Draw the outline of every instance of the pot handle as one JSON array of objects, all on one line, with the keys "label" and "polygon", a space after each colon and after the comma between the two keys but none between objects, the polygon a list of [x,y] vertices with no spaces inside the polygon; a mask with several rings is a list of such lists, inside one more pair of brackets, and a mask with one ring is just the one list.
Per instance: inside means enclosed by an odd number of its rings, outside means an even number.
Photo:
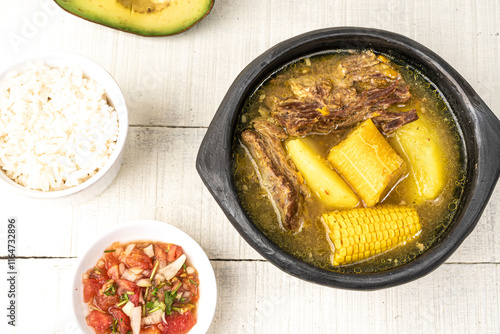
[{"label": "pot handle", "polygon": [[495,184],[500,174],[500,121],[487,105],[479,98],[472,102],[477,113],[479,130],[479,138],[476,138],[480,154],[479,155],[480,160],[484,160],[484,166],[487,166],[487,173],[491,176]]}]

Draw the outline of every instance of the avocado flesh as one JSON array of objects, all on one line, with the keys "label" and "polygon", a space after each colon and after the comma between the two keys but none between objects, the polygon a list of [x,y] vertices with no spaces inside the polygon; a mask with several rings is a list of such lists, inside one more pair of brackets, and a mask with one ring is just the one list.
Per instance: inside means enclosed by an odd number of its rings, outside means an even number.
[{"label": "avocado flesh", "polygon": [[209,13],[213,5],[214,0],[55,0],[57,4],[65,10],[75,15],[93,22],[117,29],[145,36],[163,36],[176,34],[184,31],[192,27]]}]

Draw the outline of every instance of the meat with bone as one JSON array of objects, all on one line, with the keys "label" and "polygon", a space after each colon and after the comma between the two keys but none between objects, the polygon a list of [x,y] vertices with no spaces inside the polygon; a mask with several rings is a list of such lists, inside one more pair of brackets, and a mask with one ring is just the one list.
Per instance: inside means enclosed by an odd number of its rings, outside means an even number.
[{"label": "meat with bone", "polygon": [[[383,114],[389,105],[389,101],[393,103],[406,101],[408,96],[398,93],[399,82],[394,82],[390,86],[383,88],[376,88],[357,94],[354,100],[348,104],[340,108],[330,109],[326,101],[322,103],[314,100],[292,98],[277,104],[272,113],[277,122],[285,128],[290,135],[296,136],[305,135],[311,133],[325,133],[335,129],[350,126],[360,121],[370,118],[379,116]],[[404,113],[395,113],[395,118],[399,115],[404,118]],[[328,109],[325,113],[325,104]]]},{"label": "meat with bone", "polygon": [[245,130],[241,135],[242,142],[249,152],[258,168],[259,176],[259,180],[263,188],[267,191],[269,199],[273,205],[281,223],[284,228],[294,231],[298,231],[302,225],[302,216],[303,196],[300,191],[308,195],[308,191],[296,169],[292,161],[287,158],[281,141],[288,136],[282,128],[274,124],[269,119],[260,119],[253,122],[254,129]]},{"label": "meat with bone", "polygon": [[[276,102],[271,113],[278,123],[283,126],[290,135],[298,136],[316,132],[323,133],[339,128],[349,126],[366,119],[379,117],[385,114],[389,106],[406,102],[411,96],[408,86],[397,71],[377,57],[371,51],[346,57],[332,73],[331,79],[309,76],[290,79],[290,87],[296,97]],[[400,126],[416,119],[416,113],[412,111],[407,115],[403,113],[390,113],[392,124],[387,128],[394,132],[396,126]],[[382,119],[375,123],[383,123]]]}]

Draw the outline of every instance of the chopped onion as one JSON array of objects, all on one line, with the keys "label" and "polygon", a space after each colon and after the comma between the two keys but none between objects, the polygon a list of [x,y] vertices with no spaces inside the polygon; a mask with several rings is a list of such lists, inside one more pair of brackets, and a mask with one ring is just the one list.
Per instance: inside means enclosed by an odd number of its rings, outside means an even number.
[{"label": "chopped onion", "polygon": [[82,279],[88,279],[89,277],[90,276],[86,273],[85,272],[82,276]]},{"label": "chopped onion", "polygon": [[134,305],[132,302],[128,301],[122,309],[122,310],[126,315],[130,317],[135,306]]},{"label": "chopped onion", "polygon": [[134,248],[135,246],[135,244],[131,243],[133,244],[129,244],[126,248],[124,252],[124,255],[127,256],[129,255]]},{"label": "chopped onion", "polygon": [[186,271],[188,274],[192,274],[196,272],[195,271],[194,267],[190,266],[189,265],[186,269]]},{"label": "chopped onion", "polygon": [[143,250],[148,257],[152,258],[154,255],[153,245],[151,243],[149,246],[143,249]]},{"label": "chopped onion", "polygon": [[122,278],[128,280],[132,282],[134,282],[143,276],[141,274],[143,270],[140,268],[128,268],[130,269],[126,269],[122,274]]},{"label": "chopped onion", "polygon": [[188,298],[192,296],[192,293],[190,291],[186,291],[181,295],[185,298]]},{"label": "chopped onion", "polygon": [[164,276],[162,274],[158,273],[157,272],[154,276],[154,280],[156,281],[156,284],[158,284],[165,281],[166,280]]},{"label": "chopped onion", "polygon": [[142,273],[143,271],[143,269],[136,267],[131,267],[133,268],[129,268],[129,272],[130,270],[133,274],[137,275]]},{"label": "chopped onion", "polygon": [[159,270],[158,269],[158,274],[160,274],[167,280],[169,280],[176,276],[175,275],[182,267],[186,259],[186,255],[182,254],[179,258],[165,267]]},{"label": "chopped onion", "polygon": [[143,297],[143,293],[141,290],[140,295],[139,304],[145,304],[145,301]]},{"label": "chopped onion", "polygon": [[162,312],[162,316],[161,317],[164,323],[167,324],[167,322],[165,318],[165,314],[166,313]]},{"label": "chopped onion", "polygon": [[115,256],[118,257],[119,257],[122,252],[123,252],[123,248],[122,247],[118,247],[115,252]]},{"label": "chopped onion", "polygon": [[119,265],[119,269],[120,275],[122,275],[126,269],[125,265],[124,263],[120,263]]},{"label": "chopped onion", "polygon": [[162,319],[162,314],[164,313],[162,310],[158,309],[158,310],[154,312],[143,318],[142,319],[141,323],[143,324],[141,325],[151,325],[160,323]]},{"label": "chopped onion", "polygon": [[139,279],[136,284],[141,287],[151,287],[152,285],[151,280],[147,278],[142,278],[144,279]]},{"label": "chopped onion", "polygon": [[136,307],[135,306],[132,310],[130,317],[131,326],[133,334],[140,334],[141,324],[141,319],[142,311],[140,306]]}]

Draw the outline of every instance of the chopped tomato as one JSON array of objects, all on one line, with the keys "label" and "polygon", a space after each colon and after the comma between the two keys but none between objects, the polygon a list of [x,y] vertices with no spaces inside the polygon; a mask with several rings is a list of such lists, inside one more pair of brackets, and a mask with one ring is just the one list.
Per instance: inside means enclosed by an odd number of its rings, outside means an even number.
[{"label": "chopped tomato", "polygon": [[153,267],[151,259],[144,253],[144,251],[136,247],[126,256],[125,256],[123,260],[127,266],[131,268],[135,267],[143,269],[152,269]]},{"label": "chopped tomato", "polygon": [[163,268],[164,267],[168,264],[167,259],[167,254],[163,248],[162,246],[154,244],[153,246],[154,250],[154,258],[156,262],[157,260],[159,264],[159,268]]},{"label": "chopped tomato", "polygon": [[83,282],[83,286],[84,302],[86,303],[90,302],[96,293],[100,290],[102,285],[95,279],[84,279]]},{"label": "chopped tomato", "polygon": [[185,334],[196,324],[197,320],[195,316],[189,311],[183,314],[177,313],[165,317],[166,323],[163,322],[157,325],[160,330],[162,334]]},{"label": "chopped tomato", "polygon": [[125,293],[128,292],[133,292],[133,294],[129,294],[128,297],[131,302],[136,306],[138,306],[140,298],[141,288],[135,283],[127,280],[121,279],[120,279],[116,281],[118,285],[117,294],[120,296]]},{"label": "chopped tomato", "polygon": [[111,315],[107,314],[94,310],[92,310],[87,318],[87,323],[90,327],[94,328],[97,333],[103,333],[109,329],[113,322],[113,318]]},{"label": "chopped tomato", "polygon": [[115,257],[114,253],[106,253],[103,257],[105,268],[108,269],[116,265],[119,265],[120,263],[120,262],[116,256]]},{"label": "chopped tomato", "polygon": [[105,282],[109,280],[109,278],[105,272],[106,271],[102,268],[94,267],[89,273],[89,278],[91,278],[97,280],[101,285],[102,286]]},{"label": "chopped tomato", "polygon": [[96,293],[94,300],[97,307],[99,307],[101,310],[106,311],[111,307],[118,303],[119,303],[119,298],[117,294],[109,296],[100,293]]},{"label": "chopped tomato", "polygon": [[194,295],[198,294],[197,293],[197,287],[194,283],[190,282],[193,281],[197,284],[198,284],[196,278],[194,278],[194,280],[189,277],[186,277],[182,279],[183,287],[186,290],[190,292]]},{"label": "chopped tomato", "polygon": [[120,275],[118,265],[113,265],[115,266],[110,267],[107,272],[107,275],[111,278],[115,280],[119,279]]},{"label": "chopped tomato", "polygon": [[174,261],[178,258],[183,254],[182,248],[179,246],[172,244],[171,243],[167,256],[167,261],[170,263]]},{"label": "chopped tomato", "polygon": [[120,334],[127,334],[127,332],[132,330],[130,323],[130,319],[121,309],[114,307],[113,307],[109,309],[109,311],[117,321],[118,329]]},{"label": "chopped tomato", "polygon": [[117,279],[116,282],[118,286],[118,290],[117,291],[119,295],[120,295],[128,291],[132,293],[137,286],[137,284],[128,280],[122,279]]}]

